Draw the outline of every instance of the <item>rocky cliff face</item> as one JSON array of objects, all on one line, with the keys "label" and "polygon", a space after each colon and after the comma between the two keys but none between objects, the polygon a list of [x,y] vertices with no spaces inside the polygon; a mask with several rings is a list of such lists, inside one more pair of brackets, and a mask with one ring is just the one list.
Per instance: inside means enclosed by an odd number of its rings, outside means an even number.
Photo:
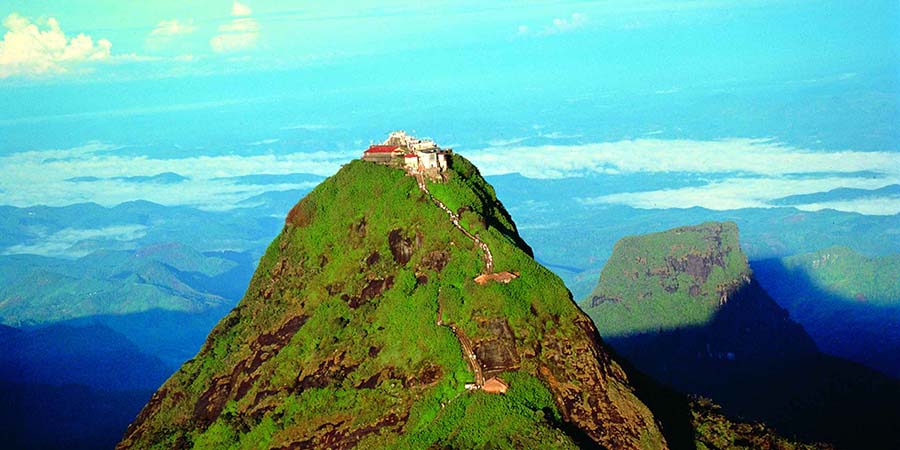
[{"label": "rocky cliff face", "polygon": [[[560,280],[535,262],[505,210],[473,165],[455,155],[447,183],[422,186],[399,170],[360,161],[351,162],[298,203],[262,259],[242,302],[213,329],[202,350],[159,389],[120,442],[119,448],[230,448],[261,445],[268,448],[420,448],[439,447],[476,448],[490,445],[519,448],[602,447],[620,449],[661,449],[669,447],[652,412],[636,397],[627,375],[605,348],[589,318],[577,308]],[[478,388],[488,379],[495,379],[490,386],[509,386],[505,394],[492,394]],[[517,274],[502,281],[475,278],[487,272]],[[485,268],[485,244],[493,267]]]},{"label": "rocky cliff face", "polygon": [[891,420],[899,416],[900,382],[852,363],[820,354],[810,336],[756,282],[739,247],[737,227],[732,223],[708,223],[697,226],[676,228],[665,232],[621,239],[603,270],[596,290],[582,304],[608,342],[641,371],[684,392],[706,396],[721,404],[727,413],[766,422],[780,430],[810,440],[833,442],[840,448],[896,448],[898,439],[885,433]]}]

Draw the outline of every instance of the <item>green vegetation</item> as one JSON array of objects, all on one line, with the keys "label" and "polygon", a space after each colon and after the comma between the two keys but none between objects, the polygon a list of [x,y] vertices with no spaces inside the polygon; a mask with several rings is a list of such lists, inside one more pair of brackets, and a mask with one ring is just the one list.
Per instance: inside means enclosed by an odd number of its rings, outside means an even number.
[{"label": "green vegetation", "polygon": [[[593,430],[608,414],[634,425],[648,442],[658,444],[662,439],[648,411],[627,388],[617,391],[614,403],[601,387],[625,385],[621,369],[597,359],[598,344],[583,328],[588,320],[577,310],[560,279],[536,263],[492,189],[467,160],[455,155],[447,182],[428,185],[435,196],[462,213],[461,224],[491,247],[496,271],[518,271],[522,276],[509,284],[477,285],[472,279],[484,270],[483,254],[416,185],[403,171],[361,161],[350,162],[336,175],[324,181],[290,211],[282,234],[267,248],[242,302],[214,328],[202,350],[165,384],[144,411],[145,417],[131,428],[123,443],[138,448],[178,446],[226,449],[295,446],[330,446],[334,442],[355,443],[364,448],[422,448],[431,446],[521,448],[573,448],[555,398],[562,395],[575,407],[567,413],[572,421],[589,420]],[[477,346],[486,341],[514,353],[501,366],[509,389],[505,396],[464,389],[475,379],[450,324],[455,326]],[[629,443],[630,434],[599,431],[592,438]],[[581,381],[546,377],[543,372],[560,377],[579,376]],[[498,329],[514,330],[498,341]]]},{"label": "green vegetation", "polygon": [[771,429],[763,424],[755,423],[742,423],[731,421],[721,412],[721,408],[707,399],[699,398],[691,403],[691,417],[695,432],[696,450],[827,450],[833,448],[826,444],[806,444],[793,441],[778,435]]},{"label": "green vegetation", "polygon": [[601,273],[600,280],[591,296],[584,300],[582,305],[594,321],[602,336],[609,337],[670,329],[707,323],[713,316],[723,298],[749,280],[750,270],[746,258],[739,248],[737,227],[733,222],[720,223],[707,223],[692,227],[683,227],[663,232],[623,238],[616,245],[612,255]]},{"label": "green vegetation", "polygon": [[508,372],[502,376],[511,383],[507,395],[494,395],[478,392],[459,394],[441,404],[420,404],[413,411],[408,432],[401,436],[374,436],[359,443],[360,448],[386,447],[391,448],[414,449],[438,447],[461,448],[501,448],[508,449],[531,448],[578,448],[568,436],[556,427],[561,419],[560,415],[547,388],[535,377],[519,372]]},{"label": "green vegetation", "polygon": [[810,283],[826,294],[880,306],[900,305],[900,254],[871,258],[866,257],[846,247],[833,247],[816,252],[793,256],[782,259],[783,267],[797,276],[805,277]]}]

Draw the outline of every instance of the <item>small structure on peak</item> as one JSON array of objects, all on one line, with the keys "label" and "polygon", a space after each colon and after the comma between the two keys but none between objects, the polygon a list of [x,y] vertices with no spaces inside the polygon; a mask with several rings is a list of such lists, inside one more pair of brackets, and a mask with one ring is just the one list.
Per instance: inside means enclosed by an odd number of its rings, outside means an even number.
[{"label": "small structure on peak", "polygon": [[519,272],[511,272],[506,271],[502,272],[494,272],[480,275],[474,278],[475,282],[480,285],[487,285],[490,281],[494,281],[503,284],[509,284],[513,280],[519,278],[520,274]]},{"label": "small structure on peak", "polygon": [[378,163],[389,164],[401,153],[399,146],[391,145],[371,145],[364,153],[363,158],[364,160]]},{"label": "small structure on peak", "polygon": [[452,153],[452,149],[441,149],[432,139],[421,139],[408,134],[403,130],[391,132],[388,137],[382,144],[372,145],[363,153],[363,160],[403,168],[411,174],[421,174],[433,179],[440,179],[442,173],[448,169],[448,155]]},{"label": "small structure on peak", "polygon": [[508,388],[509,387],[507,383],[498,377],[492,377],[485,382],[482,388],[485,392],[495,394],[505,394]]}]

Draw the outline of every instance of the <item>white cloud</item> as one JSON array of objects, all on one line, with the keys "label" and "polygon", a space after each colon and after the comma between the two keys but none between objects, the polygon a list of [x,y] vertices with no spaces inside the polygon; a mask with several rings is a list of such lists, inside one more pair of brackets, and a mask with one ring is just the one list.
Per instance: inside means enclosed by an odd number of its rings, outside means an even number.
[{"label": "white cloud", "polygon": [[[598,204],[602,203],[621,204],[644,209],[669,208],[688,208],[697,206],[714,210],[725,210],[745,208],[768,208],[773,207],[768,201],[786,196],[798,194],[821,192],[849,186],[862,189],[876,189],[888,184],[883,179],[831,177],[801,180],[774,178],[743,178],[738,177],[710,183],[703,186],[642,192],[619,193],[582,200],[585,204]],[[799,209],[815,211],[828,208],[845,211],[876,215],[891,215],[900,213],[900,198],[884,198],[815,204],[799,205]]]},{"label": "white cloud", "polygon": [[883,197],[879,198],[870,198],[847,201],[833,202],[815,203],[797,206],[798,209],[809,211],[816,211],[824,209],[832,209],[840,211],[849,211],[867,215],[891,215],[900,214],[900,199],[893,197]]},{"label": "white cloud", "polygon": [[230,21],[219,26],[217,35],[210,39],[209,43],[213,51],[217,53],[228,53],[244,51],[255,48],[259,38],[259,24],[254,18],[248,17],[252,14],[252,10],[245,5],[235,1],[232,6],[232,10],[231,14],[234,18]]},{"label": "white cloud", "polygon": [[268,145],[280,142],[280,139],[274,138],[269,138],[248,143],[247,145],[254,146]]},{"label": "white cloud", "polygon": [[[759,139],[733,139],[710,141],[641,139],[639,140],[564,146],[503,146],[463,152],[487,175],[519,173],[532,178],[574,177],[593,174],[628,174],[650,178],[666,174],[707,174],[712,181],[700,186],[642,192],[627,192],[582,199],[585,204],[623,204],[641,208],[684,208],[698,206],[716,210],[752,207],[773,207],[768,201],[791,195],[824,192],[840,187],[875,189],[890,184],[900,184],[900,153],[860,151],[816,152]],[[3,203],[18,206],[45,204],[55,206],[90,201],[109,206],[130,200],[143,199],[167,205],[190,205],[208,209],[230,209],[242,200],[266,191],[308,188],[316,183],[287,183],[272,185],[246,185],[216,178],[250,175],[308,173],[328,177],[349,160],[359,157],[359,151],[320,151],[304,153],[204,156],[176,159],[120,155],[113,145],[95,142],[76,149],[29,151],[0,156],[0,190],[3,194]],[[895,197],[854,201],[801,205],[801,209],[816,210],[826,208],[870,214],[894,214],[900,211],[900,199]],[[136,183],[107,179],[90,183],[72,183],[64,180],[79,176],[106,178],[155,175],[163,172],[176,172],[190,179],[175,185]],[[271,139],[252,144],[266,145]]]},{"label": "white cloud", "polygon": [[130,224],[128,225],[117,225],[94,229],[81,229],[67,228],[48,235],[40,236],[35,243],[14,245],[4,250],[3,254],[30,254],[55,257],[79,257],[87,255],[96,248],[92,245],[79,245],[89,241],[115,241],[128,242],[143,237],[146,233],[147,227],[139,224]]},{"label": "white cloud", "polygon": [[[235,207],[241,200],[269,191],[309,188],[316,184],[307,182],[260,185],[239,184],[231,180],[215,179],[264,173],[275,174],[309,173],[324,176],[332,175],[347,161],[360,156],[358,151],[323,151],[285,154],[201,156],[179,159],[168,159],[116,154],[114,145],[94,143],[76,149],[33,151],[20,152],[0,157],[0,190],[5,190],[2,203],[21,207],[42,204],[57,206],[89,201],[109,206],[132,200],[143,199],[166,205],[191,205],[206,209],[227,209]],[[155,175],[164,172],[176,172],[190,179],[176,184],[131,183],[108,178]],[[91,176],[103,179],[90,183],[72,183],[64,180],[79,176]]]},{"label": "white cloud", "polygon": [[110,59],[112,43],[108,40],[100,39],[95,42],[91,36],[80,34],[68,39],[55,18],[46,19],[45,29],[41,29],[40,23],[33,23],[28,19],[14,13],[6,17],[2,24],[7,30],[0,44],[0,79],[18,75],[33,76],[68,72],[82,64]]},{"label": "white cloud", "polygon": [[[583,135],[577,134],[567,134],[556,131],[547,133],[539,132],[530,136],[524,136],[509,138],[497,138],[487,141],[488,144],[493,147],[503,147],[522,143],[530,139],[539,138],[555,140],[561,140],[578,138]],[[535,130],[539,130],[539,128],[534,128]]]},{"label": "white cloud", "polygon": [[796,173],[854,172],[870,171],[900,176],[897,152],[814,151],[788,146],[766,139],[731,138],[713,141],[644,139],[576,145],[512,146],[477,150],[468,154],[484,173],[493,174],[518,173],[533,178],[561,178],[593,173],[638,173],[669,172],[718,173],[738,172],[774,176]]},{"label": "white cloud", "polygon": [[[789,146],[768,140],[736,138],[716,141],[643,139],[615,142],[565,146],[501,146],[476,151],[466,155],[487,175],[514,173],[537,179],[573,177],[594,174],[640,174],[683,173],[715,175],[716,180],[701,186],[643,192],[628,192],[583,199],[588,204],[604,203],[623,204],[641,208],[685,208],[697,206],[718,210],[754,207],[773,207],[767,202],[784,196],[823,192],[842,187],[873,189],[900,182],[900,152],[830,151],[813,151]],[[871,214],[894,214],[900,211],[900,198],[879,199],[804,205],[800,209],[833,209]],[[864,176],[855,173],[876,173],[878,177]]]},{"label": "white cloud", "polygon": [[248,6],[237,1],[234,1],[232,6],[231,15],[236,17],[247,16],[252,15],[252,10]]},{"label": "white cloud", "polygon": [[488,141],[488,144],[494,147],[502,147],[506,146],[520,143],[530,138],[528,137],[518,137],[514,138],[503,139],[503,138],[492,139]]},{"label": "white cloud", "polygon": [[233,19],[230,23],[224,24],[219,27],[219,32],[230,33],[251,33],[260,31],[258,24],[253,18],[240,18],[238,19]]},{"label": "white cloud", "polygon": [[173,36],[188,35],[192,33],[196,30],[192,19],[183,22],[176,19],[169,20],[161,20],[158,24],[150,33],[151,36]]}]

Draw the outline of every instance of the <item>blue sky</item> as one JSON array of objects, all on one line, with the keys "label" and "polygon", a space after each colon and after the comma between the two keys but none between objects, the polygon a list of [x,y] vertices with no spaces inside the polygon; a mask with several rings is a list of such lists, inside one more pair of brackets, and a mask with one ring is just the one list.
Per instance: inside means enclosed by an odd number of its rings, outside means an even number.
[{"label": "blue sky", "polygon": [[[69,39],[82,34],[92,39],[95,52],[41,64],[24,64],[12,73],[39,75],[61,82],[60,71],[69,72],[69,81],[120,79],[298,68],[327,64],[368,62],[382,82],[390,62],[415,64],[432,78],[447,69],[454,69],[453,78],[466,80],[475,74],[498,75],[510,83],[507,71],[552,64],[561,70],[578,66],[584,76],[600,75],[615,88],[636,88],[653,82],[665,90],[668,84],[781,79],[786,74],[810,77],[892,67],[898,55],[897,34],[898,14],[896,1],[835,2],[831,1],[618,1],[576,2],[554,1],[518,2],[422,2],[414,7],[405,2],[299,2],[157,1],[144,5],[107,1],[32,1],[14,0],[5,2],[6,26],[34,24],[46,32],[51,18]],[[518,75],[522,82],[558,75],[551,66],[533,73]]]},{"label": "blue sky", "polygon": [[[0,8],[4,34],[0,51],[0,167],[8,174],[0,183],[0,202],[19,206],[94,201],[110,205],[140,196],[157,202],[221,208],[268,188],[231,185],[221,179],[258,173],[304,172],[328,175],[367,144],[395,127],[416,130],[472,156],[487,174],[517,172],[534,177],[572,177],[636,173],[672,178],[670,189],[611,194],[584,200],[647,207],[709,207],[717,209],[766,205],[770,199],[843,187],[873,189],[900,182],[895,163],[900,141],[898,103],[900,67],[900,7],[896,1],[652,1],[422,2],[415,6],[399,2],[154,1],[148,5],[107,1],[7,1]],[[189,178],[185,185],[134,186],[111,178],[153,175],[173,171]],[[900,198],[839,207],[863,213],[900,213]],[[716,179],[690,189],[677,180],[699,174]],[[80,175],[111,179],[98,183],[65,181]],[[26,187],[40,180],[54,189]],[[504,153],[527,156],[498,159]]]}]

